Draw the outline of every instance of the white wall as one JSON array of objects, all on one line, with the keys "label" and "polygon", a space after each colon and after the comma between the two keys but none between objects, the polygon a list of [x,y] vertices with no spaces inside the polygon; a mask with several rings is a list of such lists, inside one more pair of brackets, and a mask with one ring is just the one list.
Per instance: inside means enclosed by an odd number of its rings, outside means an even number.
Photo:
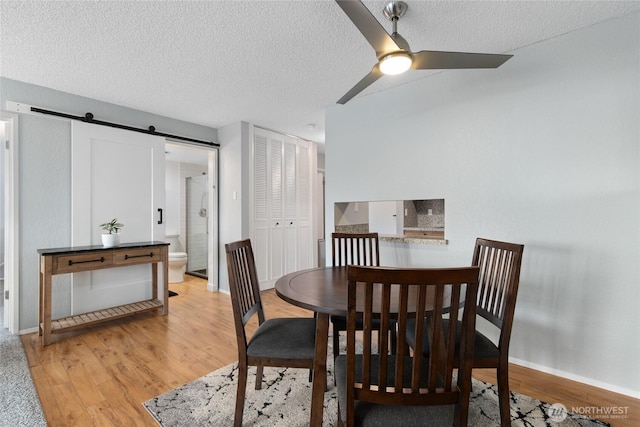
[{"label": "white wall", "polygon": [[[4,190],[5,184],[4,175],[5,151],[0,145],[0,264],[4,264],[5,254],[4,245],[5,235],[4,222],[5,224],[4,205],[5,192]],[[3,144],[6,139],[5,132],[5,122],[0,121],[0,144]],[[4,279],[4,265],[0,265],[0,279]],[[3,294],[0,298],[4,299]]]},{"label": "white wall", "polygon": [[640,398],[640,290],[640,152],[640,14],[635,14],[514,51],[515,57],[496,70],[471,70],[449,71],[397,88],[329,108],[326,127],[327,233],[333,229],[333,203],[357,200],[445,199],[448,246],[383,243],[380,250],[383,264],[423,266],[468,265],[476,236],[526,244],[510,354],[516,362]]},{"label": "white wall", "polygon": [[228,276],[226,259],[225,244],[249,237],[248,220],[248,202],[249,192],[244,177],[248,172],[248,166],[245,166],[249,156],[248,150],[249,144],[249,123],[242,122],[227,126],[218,130],[220,145],[220,193],[219,197],[220,227],[220,240],[219,255],[220,277],[219,287],[222,292],[229,292]]}]

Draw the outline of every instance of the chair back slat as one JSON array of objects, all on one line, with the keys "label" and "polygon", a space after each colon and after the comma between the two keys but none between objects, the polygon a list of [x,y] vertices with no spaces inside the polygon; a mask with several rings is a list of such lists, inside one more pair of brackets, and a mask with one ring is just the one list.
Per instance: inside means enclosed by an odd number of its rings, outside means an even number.
[{"label": "chair back slat", "polygon": [[479,286],[477,304],[477,310],[480,315],[501,329],[506,322],[512,322],[518,290],[521,262],[524,245],[477,238],[471,265],[480,267]]},{"label": "chair back slat", "polygon": [[[466,400],[467,407],[459,406],[466,420],[470,388],[473,342],[479,270],[478,266],[443,269],[405,269],[381,267],[354,266],[350,265],[348,270],[347,363],[347,422],[353,415],[352,401],[357,400],[389,405],[431,405],[454,404]],[[405,353],[404,346],[398,346],[398,354],[392,354],[385,340],[376,340],[372,335],[377,332],[370,328],[371,319],[377,318],[384,326],[391,318],[398,321],[398,339],[405,340],[407,318],[426,318],[429,322],[415,322],[416,345],[412,356]],[[460,352],[456,354],[456,337],[458,310],[449,310],[450,307],[458,307],[464,296],[463,325],[463,342],[460,346]],[[356,354],[356,334],[358,317],[363,319],[362,351]],[[453,379],[454,361],[458,357],[460,361],[456,383]],[[428,360],[422,357],[424,345],[434,350]],[[428,333],[423,335],[423,328],[428,328]],[[448,329],[443,326],[448,321]],[[453,331],[445,335],[446,330]]]},{"label": "chair back slat", "polygon": [[[365,356],[363,364],[365,364],[363,368],[364,372],[363,379],[363,383],[365,387],[369,387],[371,384],[371,376],[370,378],[371,371],[370,367],[371,359],[371,355],[373,352],[373,340],[371,334],[363,334],[364,341],[364,345],[363,349]],[[371,331],[373,322],[372,316],[373,296],[373,289],[365,289],[365,309],[363,317],[363,330]]]},{"label": "chair back slat", "polygon": [[[405,356],[409,356],[406,353],[407,346],[401,345],[397,347],[397,351],[396,355],[397,359],[400,363],[396,363],[394,375],[395,381],[394,385],[395,389],[399,389],[403,387],[403,377]],[[407,312],[409,289],[408,285],[404,284],[400,284],[399,295],[399,312]],[[398,340],[402,343],[406,342],[406,330],[407,318],[405,317],[397,319],[398,331]],[[413,389],[414,385],[412,383],[412,390],[416,391]]]},{"label": "chair back slat", "polygon": [[332,262],[334,266],[360,265],[365,266],[380,266],[379,245],[379,240],[378,233],[332,233]]},{"label": "chair back slat", "polygon": [[[450,310],[447,321],[448,325],[448,331],[447,342],[450,342],[457,339],[457,326],[459,314],[459,310]],[[461,291],[459,287],[452,287],[451,290],[450,307],[460,307]],[[455,352],[455,348],[449,347],[446,361],[447,365],[446,372],[451,375],[452,370],[449,370],[449,366],[455,367],[455,361],[458,356]],[[450,384],[452,379],[448,375],[445,380],[445,384]]]}]

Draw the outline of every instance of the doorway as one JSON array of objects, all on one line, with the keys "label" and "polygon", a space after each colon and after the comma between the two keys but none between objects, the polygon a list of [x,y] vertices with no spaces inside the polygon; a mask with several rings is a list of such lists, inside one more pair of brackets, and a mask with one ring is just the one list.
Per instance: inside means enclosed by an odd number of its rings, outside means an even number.
[{"label": "doorway", "polygon": [[[0,228],[0,295],[3,295],[0,299],[0,311],[2,311],[1,322],[0,327],[8,327],[8,311],[5,310],[5,305],[8,304],[8,300],[5,296],[4,276],[5,254],[4,244],[5,228],[4,222],[5,212],[4,206],[5,184],[5,150],[4,147],[0,151]],[[0,120],[0,140],[3,144],[7,140],[5,135],[5,122]]]},{"label": "doorway", "polygon": [[0,274],[2,290],[1,303],[3,307],[3,315],[0,320],[2,327],[7,328],[9,333],[18,333],[18,300],[19,294],[17,285],[19,277],[18,258],[17,253],[19,221],[18,212],[19,205],[18,198],[18,115],[2,112],[0,116],[0,153],[0,159],[2,180],[0,184],[0,235],[2,243],[0,247]]},{"label": "doorway", "polygon": [[186,249],[188,256],[186,273],[201,278],[208,278],[207,268],[208,250],[207,252],[208,226],[208,176],[205,174],[198,176],[186,177],[186,204],[185,209],[186,213],[185,217],[186,225]]},{"label": "doorway", "polygon": [[177,237],[180,247],[175,251],[187,253],[186,273],[198,277],[207,279],[207,290],[218,291],[218,193],[218,148],[179,143],[167,140],[165,146],[166,176],[166,218],[167,236]]}]

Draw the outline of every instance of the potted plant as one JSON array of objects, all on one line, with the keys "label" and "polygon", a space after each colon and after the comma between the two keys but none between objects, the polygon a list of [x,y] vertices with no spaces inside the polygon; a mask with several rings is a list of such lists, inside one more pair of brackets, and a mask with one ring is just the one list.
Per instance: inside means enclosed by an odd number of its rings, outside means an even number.
[{"label": "potted plant", "polygon": [[117,246],[120,242],[119,230],[125,225],[117,222],[117,218],[113,218],[111,221],[104,223],[100,225],[101,229],[105,230],[109,233],[102,233],[102,242],[104,247],[112,247]]}]

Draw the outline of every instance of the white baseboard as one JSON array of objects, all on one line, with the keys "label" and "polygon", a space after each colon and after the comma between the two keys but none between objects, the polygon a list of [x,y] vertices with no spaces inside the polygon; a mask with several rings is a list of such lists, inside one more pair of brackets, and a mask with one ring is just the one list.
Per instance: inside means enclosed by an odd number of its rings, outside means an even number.
[{"label": "white baseboard", "polygon": [[640,391],[625,388],[614,385],[593,379],[570,373],[561,370],[550,368],[546,366],[540,365],[527,361],[510,357],[508,362],[521,366],[560,377],[585,384],[628,396],[635,398],[640,398]]},{"label": "white baseboard", "polygon": [[37,333],[39,329],[38,328],[37,326],[35,327],[22,330],[19,330],[18,334],[21,335],[33,333]]}]

